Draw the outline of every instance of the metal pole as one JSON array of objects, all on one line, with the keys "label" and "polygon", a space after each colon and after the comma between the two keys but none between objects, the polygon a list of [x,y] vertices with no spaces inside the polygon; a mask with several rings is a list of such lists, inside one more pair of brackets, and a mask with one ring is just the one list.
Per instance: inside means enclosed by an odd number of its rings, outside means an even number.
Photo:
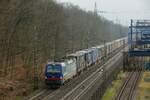
[{"label": "metal pole", "polygon": [[38,33],[35,33],[34,38],[33,50],[33,54],[34,66],[34,88],[33,89],[35,90],[39,88],[38,79],[39,81],[38,67],[38,52],[39,54],[38,45],[39,44],[38,40],[39,42],[38,37]]},{"label": "metal pole", "polygon": [[131,33],[131,38],[129,42],[131,42],[131,51],[133,47],[132,44],[132,40],[133,28],[132,30],[133,24],[133,20],[131,18],[131,25],[130,29]]}]

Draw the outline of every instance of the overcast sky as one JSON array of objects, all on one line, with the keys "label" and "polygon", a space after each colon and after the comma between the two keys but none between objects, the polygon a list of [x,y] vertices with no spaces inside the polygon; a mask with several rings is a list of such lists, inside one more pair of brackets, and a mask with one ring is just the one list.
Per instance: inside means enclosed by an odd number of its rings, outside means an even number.
[{"label": "overcast sky", "polygon": [[60,2],[69,2],[75,5],[77,5],[81,8],[85,10],[89,10],[94,11],[94,5],[96,1],[98,10],[102,11],[106,11],[109,13],[98,13],[102,16],[105,17],[110,20],[113,20],[115,22],[119,22],[120,19],[120,23],[125,24],[123,25],[127,25],[129,24],[129,20],[132,19],[150,19],[150,0],[57,0]]}]

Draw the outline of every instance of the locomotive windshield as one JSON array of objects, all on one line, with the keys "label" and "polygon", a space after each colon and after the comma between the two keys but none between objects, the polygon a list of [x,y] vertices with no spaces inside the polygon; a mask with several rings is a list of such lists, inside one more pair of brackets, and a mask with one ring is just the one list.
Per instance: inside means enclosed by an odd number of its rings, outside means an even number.
[{"label": "locomotive windshield", "polygon": [[60,73],[61,71],[61,66],[59,65],[48,65],[47,68],[47,72],[50,73]]}]

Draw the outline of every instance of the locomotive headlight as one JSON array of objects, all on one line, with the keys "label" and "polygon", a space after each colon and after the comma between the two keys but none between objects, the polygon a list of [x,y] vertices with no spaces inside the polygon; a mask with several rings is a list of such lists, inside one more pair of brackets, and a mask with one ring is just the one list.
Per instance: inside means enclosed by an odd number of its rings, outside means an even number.
[{"label": "locomotive headlight", "polygon": [[63,79],[62,75],[60,78],[61,79]]},{"label": "locomotive headlight", "polygon": [[45,79],[47,79],[47,76],[45,76]]}]

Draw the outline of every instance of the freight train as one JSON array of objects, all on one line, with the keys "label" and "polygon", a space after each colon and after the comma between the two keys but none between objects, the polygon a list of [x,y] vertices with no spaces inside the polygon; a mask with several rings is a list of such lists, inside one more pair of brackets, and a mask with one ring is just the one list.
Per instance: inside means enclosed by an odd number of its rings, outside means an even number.
[{"label": "freight train", "polygon": [[59,62],[49,62],[46,64],[45,71],[45,81],[46,85],[51,86],[60,86],[62,85],[67,81],[78,75],[88,68],[94,64],[103,63],[104,59],[109,57],[118,49],[124,46],[127,42],[127,37],[123,37],[125,38],[118,39],[111,42],[106,43],[103,45],[98,46],[87,49],[81,50],[76,52],[72,54],[66,55],[66,57]]}]

